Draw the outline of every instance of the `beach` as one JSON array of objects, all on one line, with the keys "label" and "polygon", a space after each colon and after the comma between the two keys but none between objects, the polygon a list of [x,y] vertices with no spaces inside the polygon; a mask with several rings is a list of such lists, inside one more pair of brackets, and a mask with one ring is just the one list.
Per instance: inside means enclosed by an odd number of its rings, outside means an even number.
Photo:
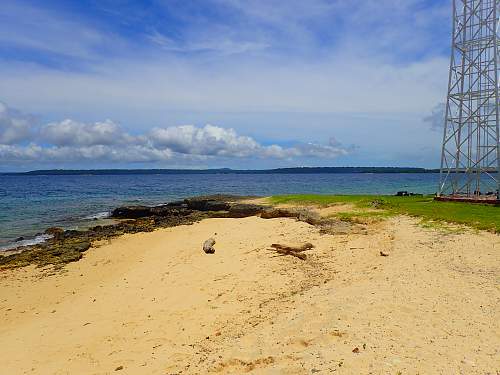
[{"label": "beach", "polygon": [[[79,261],[67,264],[62,269],[26,267],[3,270],[0,274],[0,366],[2,374],[305,374],[497,374],[500,369],[500,240],[498,234],[465,228],[424,227],[417,218],[400,215],[357,225],[327,233],[319,227],[293,218],[209,218],[192,224],[160,229],[147,233],[127,234],[94,244]],[[305,243],[313,244],[305,260],[292,256],[281,256],[270,248],[272,244],[300,245]],[[324,216],[353,208],[345,205],[333,205],[328,207],[309,207]],[[203,242],[212,236],[216,241],[214,255],[202,252]]]}]

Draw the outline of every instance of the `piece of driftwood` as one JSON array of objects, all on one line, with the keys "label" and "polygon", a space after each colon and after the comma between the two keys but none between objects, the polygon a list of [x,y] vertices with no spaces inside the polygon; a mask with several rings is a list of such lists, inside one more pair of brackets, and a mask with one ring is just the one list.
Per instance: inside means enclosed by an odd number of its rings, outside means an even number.
[{"label": "piece of driftwood", "polygon": [[276,252],[281,256],[293,256],[298,258],[302,260],[306,260],[308,256],[302,252],[313,249],[314,245],[310,243],[306,243],[302,245],[297,247],[284,245],[280,244],[272,244],[270,249]]},{"label": "piece of driftwood", "polygon": [[207,254],[214,254],[215,252],[215,248],[212,246],[214,246],[216,242],[213,238],[209,238],[211,239],[206,240],[203,245],[203,251]]}]

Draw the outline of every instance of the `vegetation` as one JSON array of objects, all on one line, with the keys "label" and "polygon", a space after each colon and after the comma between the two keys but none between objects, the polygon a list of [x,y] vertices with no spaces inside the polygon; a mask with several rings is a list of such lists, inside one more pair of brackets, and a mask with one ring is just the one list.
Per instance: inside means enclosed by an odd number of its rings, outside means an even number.
[{"label": "vegetation", "polygon": [[[473,204],[456,202],[441,202],[435,201],[433,196],[411,196],[407,197],[363,195],[285,195],[272,197],[271,202],[275,204],[311,204],[324,205],[347,203],[352,204],[362,211],[358,212],[339,213],[339,217],[344,220],[355,221],[365,217],[377,217],[381,218],[393,215],[404,214],[423,218],[428,227],[433,222],[445,222],[463,224],[477,229],[488,230],[500,233],[500,208],[492,205]],[[376,211],[366,211],[367,208],[376,209]]]}]

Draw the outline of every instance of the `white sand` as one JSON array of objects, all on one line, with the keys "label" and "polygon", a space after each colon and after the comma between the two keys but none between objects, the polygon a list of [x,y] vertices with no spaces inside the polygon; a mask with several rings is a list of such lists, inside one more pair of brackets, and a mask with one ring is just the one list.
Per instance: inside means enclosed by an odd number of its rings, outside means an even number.
[{"label": "white sand", "polygon": [[[31,267],[0,273],[0,374],[203,374],[208,373],[307,374],[497,374],[500,368],[500,240],[498,235],[482,232],[450,234],[419,227],[414,219],[402,217],[370,226],[368,234],[320,235],[316,227],[289,219],[264,220],[254,217],[243,219],[211,219],[192,225],[121,237],[99,248],[89,250],[81,261],[68,265],[65,272],[47,275]],[[305,262],[292,257],[277,257],[265,248],[275,242],[287,244],[310,242],[316,245]],[[205,255],[201,250],[202,242],[215,234],[216,255]],[[388,257],[380,256],[380,250],[389,253]]]}]

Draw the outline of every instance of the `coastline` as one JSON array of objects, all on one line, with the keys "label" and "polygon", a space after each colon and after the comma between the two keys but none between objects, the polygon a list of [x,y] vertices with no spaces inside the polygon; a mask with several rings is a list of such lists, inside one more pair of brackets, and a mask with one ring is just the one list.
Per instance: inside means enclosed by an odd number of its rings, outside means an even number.
[{"label": "coastline", "polygon": [[43,237],[43,241],[36,241],[32,243],[28,239],[26,245],[20,240],[22,246],[0,252],[0,270],[4,269],[22,267],[32,264],[42,267],[51,265],[60,268],[66,264],[80,260],[88,249],[97,243],[129,233],[152,232],[156,229],[194,223],[208,217],[239,217],[252,216],[262,211],[265,207],[256,205],[242,205],[237,202],[247,197],[241,197],[224,195],[194,197],[155,206],[140,206],[136,205],[116,207],[110,214],[106,222],[112,221],[105,225],[89,225],[87,229],[79,230],[64,229],[60,227],[51,227],[36,236]]},{"label": "coastline", "polygon": [[158,175],[108,175],[6,176],[0,180],[0,247],[13,242],[19,237],[32,238],[49,227],[62,227],[66,229],[80,229],[98,224],[88,218],[101,212],[110,211],[118,206],[135,204],[158,205],[192,196],[207,194],[229,194],[263,196],[289,194],[376,194],[391,195],[400,190],[404,190],[426,194],[433,194],[438,183],[435,174],[407,173],[373,174],[362,173],[340,174],[297,174],[220,174],[188,175],[184,174]]},{"label": "coastline", "polygon": [[[34,371],[39,374],[123,373],[127,374],[202,373],[232,374],[237,373],[390,373],[456,373],[481,374],[498,371],[500,328],[498,276],[500,272],[499,235],[471,230],[449,231],[421,227],[417,219],[401,216],[362,224],[348,223],[340,230],[327,232],[324,228],[293,217],[264,218],[251,216],[242,218],[205,218],[190,224],[158,229],[147,233],[132,233],[110,238],[88,249],[81,260],[65,265],[61,271],[31,266],[0,272],[0,312],[3,318],[0,324],[0,362],[5,371],[13,373]],[[279,256],[269,249],[272,243],[298,245],[306,242],[314,244],[304,260],[291,256]],[[317,214],[314,218],[330,218],[331,214],[354,209],[346,203],[324,207],[301,207]],[[215,255],[204,254],[201,248],[203,241],[211,237],[216,238]],[[255,199],[244,204],[263,205],[263,200]],[[280,205],[281,211],[294,210],[296,206]]]}]

